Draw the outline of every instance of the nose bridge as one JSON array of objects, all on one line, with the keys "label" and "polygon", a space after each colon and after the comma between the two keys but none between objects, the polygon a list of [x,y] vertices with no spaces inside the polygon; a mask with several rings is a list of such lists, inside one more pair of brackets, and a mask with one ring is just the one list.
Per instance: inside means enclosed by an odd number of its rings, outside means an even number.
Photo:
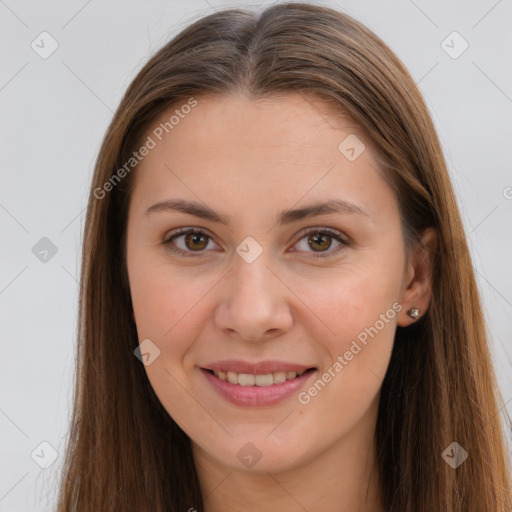
[{"label": "nose bridge", "polygon": [[218,328],[232,332],[236,331],[241,339],[255,341],[262,339],[267,334],[288,329],[291,324],[291,317],[285,295],[286,290],[268,267],[271,266],[268,256],[269,252],[264,251],[254,259],[244,259],[244,256],[236,255],[234,264],[228,277],[229,281],[225,287],[225,291],[216,312],[215,319]]},{"label": "nose bridge", "polygon": [[272,285],[272,274],[268,268],[271,264],[270,257],[271,252],[269,247],[264,246],[269,240],[262,240],[260,236],[258,242],[253,236],[247,236],[236,248],[236,253],[234,256],[234,266],[232,270],[234,275],[235,288],[240,291],[242,295],[248,293],[249,295],[263,292],[268,300],[270,291],[269,289]]},{"label": "nose bridge", "polygon": [[266,254],[262,254],[253,261],[249,262],[238,256],[236,257],[233,269],[233,286],[231,287],[231,301],[235,301],[240,306],[247,307],[246,301],[250,302],[252,300],[257,303],[253,309],[254,313],[257,308],[260,314],[264,311],[265,307],[269,307],[274,301],[274,293],[275,283],[272,282],[275,278],[268,268],[269,261]]}]

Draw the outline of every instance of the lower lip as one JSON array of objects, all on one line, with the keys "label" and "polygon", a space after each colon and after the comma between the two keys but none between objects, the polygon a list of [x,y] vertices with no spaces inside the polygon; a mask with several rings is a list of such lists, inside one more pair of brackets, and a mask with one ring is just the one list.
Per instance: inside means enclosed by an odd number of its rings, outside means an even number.
[{"label": "lower lip", "polygon": [[243,386],[236,384],[232,384],[217,377],[205,369],[201,369],[201,371],[212,386],[221,396],[234,405],[253,407],[274,405],[283,401],[289,398],[298,392],[298,391],[310,377],[316,373],[316,370],[308,371],[299,377],[277,384],[273,384],[269,386]]}]

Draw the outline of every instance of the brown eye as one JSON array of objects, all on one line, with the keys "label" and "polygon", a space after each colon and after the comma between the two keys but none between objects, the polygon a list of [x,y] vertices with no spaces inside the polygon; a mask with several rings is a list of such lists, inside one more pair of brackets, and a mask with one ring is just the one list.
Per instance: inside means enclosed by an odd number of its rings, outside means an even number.
[{"label": "brown eye", "polygon": [[208,245],[208,236],[201,233],[187,233],[184,238],[186,247],[191,250],[195,251],[202,250]]},{"label": "brown eye", "polygon": [[[298,251],[303,252],[313,257],[327,257],[335,255],[347,248],[350,244],[341,233],[325,228],[321,229],[312,229],[305,233],[296,245]],[[337,245],[333,245],[333,241]]]},{"label": "brown eye", "polygon": [[[298,251],[307,253],[311,256],[316,257],[327,257],[338,253],[351,245],[340,233],[326,229],[313,229],[305,233],[296,245],[298,246]],[[171,251],[184,256],[207,255],[210,251],[206,250],[210,244],[217,245],[213,241],[212,237],[201,231],[189,228],[185,228],[177,231],[175,231],[173,235],[162,241],[162,244],[168,247]],[[333,246],[333,239],[338,246],[334,246],[334,250],[330,250]]]},{"label": "brown eye", "polygon": [[332,243],[332,237],[328,235],[319,232],[308,236],[308,243],[311,248],[316,251],[323,251],[327,250],[331,247]]},{"label": "brown eye", "polygon": [[161,241],[169,250],[183,256],[200,256],[209,252],[206,250],[210,244],[216,245],[210,236],[203,232],[196,229],[186,228],[174,232],[174,234]]}]

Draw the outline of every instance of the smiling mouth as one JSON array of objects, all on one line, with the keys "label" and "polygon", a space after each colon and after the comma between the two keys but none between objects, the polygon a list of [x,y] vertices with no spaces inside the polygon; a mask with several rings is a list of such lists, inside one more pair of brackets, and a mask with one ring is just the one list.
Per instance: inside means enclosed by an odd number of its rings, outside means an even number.
[{"label": "smiling mouth", "polygon": [[220,371],[216,371],[208,369],[203,369],[218,378],[219,380],[246,387],[255,386],[261,386],[261,387],[281,384],[287,381],[295,380],[305,374],[316,370],[316,368],[310,368],[299,372],[293,371],[279,371],[260,375],[232,372]]}]

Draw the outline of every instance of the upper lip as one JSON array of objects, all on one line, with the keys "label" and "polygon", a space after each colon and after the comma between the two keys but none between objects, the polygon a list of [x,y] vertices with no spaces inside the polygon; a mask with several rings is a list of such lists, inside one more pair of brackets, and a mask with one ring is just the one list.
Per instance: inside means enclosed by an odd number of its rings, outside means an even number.
[{"label": "upper lip", "polygon": [[251,362],[231,359],[229,360],[218,361],[201,367],[208,370],[241,373],[245,374],[262,375],[268,374],[281,371],[290,372],[300,372],[314,367],[310,365],[305,365],[275,360],[271,360],[256,362]]}]

